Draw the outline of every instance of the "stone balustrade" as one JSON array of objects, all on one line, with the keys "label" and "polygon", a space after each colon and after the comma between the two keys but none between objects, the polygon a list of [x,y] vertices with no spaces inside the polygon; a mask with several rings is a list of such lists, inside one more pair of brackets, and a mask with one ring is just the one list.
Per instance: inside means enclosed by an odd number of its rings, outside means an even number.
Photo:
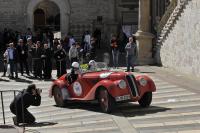
[{"label": "stone balustrade", "polygon": [[157,36],[158,36],[157,40],[157,44],[161,44],[162,42],[170,31],[173,26],[178,19],[179,16],[182,12],[184,7],[188,2],[190,0],[172,0],[170,4],[165,13],[161,19],[161,20],[159,24],[157,30]]}]

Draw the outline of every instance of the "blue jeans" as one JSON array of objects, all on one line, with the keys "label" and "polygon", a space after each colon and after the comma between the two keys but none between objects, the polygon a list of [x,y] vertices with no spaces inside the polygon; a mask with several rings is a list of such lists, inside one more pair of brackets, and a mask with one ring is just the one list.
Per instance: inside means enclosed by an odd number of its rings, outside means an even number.
[{"label": "blue jeans", "polygon": [[113,64],[114,67],[118,67],[118,63],[119,51],[117,50],[112,50]]},{"label": "blue jeans", "polygon": [[17,67],[17,63],[13,60],[9,60],[10,67],[11,77],[13,77],[14,75],[14,71],[15,73],[16,78],[17,77],[18,77]]},{"label": "blue jeans", "polygon": [[135,60],[136,60],[134,56],[132,55],[128,55],[127,58],[127,71],[130,71],[130,67],[132,67],[132,70],[134,70]]}]

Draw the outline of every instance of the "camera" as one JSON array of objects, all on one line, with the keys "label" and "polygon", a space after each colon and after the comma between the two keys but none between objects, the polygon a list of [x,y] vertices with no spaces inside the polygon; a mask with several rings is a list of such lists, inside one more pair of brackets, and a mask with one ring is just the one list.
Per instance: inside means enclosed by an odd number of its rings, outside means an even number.
[{"label": "camera", "polygon": [[40,93],[42,93],[42,89],[38,88],[35,90]]}]

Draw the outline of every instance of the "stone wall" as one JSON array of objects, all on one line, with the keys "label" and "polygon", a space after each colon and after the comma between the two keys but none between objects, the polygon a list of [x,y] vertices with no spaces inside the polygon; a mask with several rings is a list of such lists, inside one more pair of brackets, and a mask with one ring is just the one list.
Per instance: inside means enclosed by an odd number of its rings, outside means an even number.
[{"label": "stone wall", "polygon": [[21,27],[23,27],[25,22],[24,19],[25,13],[23,12],[24,8],[21,2],[20,1],[22,0],[0,0],[0,30],[1,30],[5,27],[6,27],[18,30],[23,28]]},{"label": "stone wall", "polygon": [[161,46],[160,55],[163,66],[169,67],[178,71],[190,74],[193,74],[199,77],[200,75],[200,23],[200,0],[191,0],[193,1],[189,1],[189,2],[183,10],[184,10],[179,18],[179,19]]},{"label": "stone wall", "polygon": [[109,21],[114,19],[114,0],[70,0],[71,6],[71,16],[70,23],[81,23],[85,22],[86,23],[90,23],[97,19],[97,16],[101,16],[103,17],[103,21]]},{"label": "stone wall", "polygon": [[[70,11],[71,11],[70,16],[70,22],[68,23],[75,24],[90,24],[95,20],[96,20],[98,15],[103,17],[103,21],[113,21],[114,19],[114,0],[69,0],[71,8]],[[5,27],[14,29],[15,30],[25,30],[27,29],[23,27],[27,27],[27,7],[29,3],[32,0],[0,0],[0,25],[0,30],[4,29]]]}]

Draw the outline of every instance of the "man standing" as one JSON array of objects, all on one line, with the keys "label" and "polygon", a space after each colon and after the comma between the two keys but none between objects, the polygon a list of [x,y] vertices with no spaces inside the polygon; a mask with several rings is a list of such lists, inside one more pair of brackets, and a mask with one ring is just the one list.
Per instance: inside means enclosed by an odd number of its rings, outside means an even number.
[{"label": "man standing", "polygon": [[31,50],[33,49],[31,49],[33,46],[34,45],[31,38],[28,38],[27,40],[28,54],[28,67],[32,74],[32,68],[33,70],[32,65],[32,59]]},{"label": "man standing", "polygon": [[119,45],[118,47],[119,44],[116,36],[114,35],[113,34],[111,41],[111,45],[110,45],[112,50],[113,64],[113,65],[115,68],[118,67],[118,63],[119,49]]},{"label": "man standing", "polygon": [[16,48],[15,48],[13,43],[10,43],[9,46],[6,51],[5,54],[7,54],[8,60],[8,62],[10,65],[11,78],[14,78],[14,74],[13,74],[15,71],[15,78],[18,78],[17,65],[18,58],[18,54]]},{"label": "man standing", "polygon": [[69,51],[69,58],[71,65],[73,62],[77,62],[78,60],[78,51],[76,45],[76,43],[72,44],[72,45]]},{"label": "man standing", "polygon": [[127,71],[130,71],[130,67],[132,67],[132,73],[134,71],[134,67],[138,54],[136,41],[135,37],[131,37],[133,36],[129,37],[129,41],[126,46],[125,49],[127,52],[127,57],[126,55],[127,59]]},{"label": "man standing", "polygon": [[52,65],[52,59],[51,61],[52,56],[50,48],[49,49],[48,44],[44,44],[44,48],[42,56],[41,56],[43,60],[43,67],[44,75],[44,79],[51,79]]},{"label": "man standing", "polygon": [[22,39],[19,39],[18,43],[19,43],[17,47],[17,49],[19,56],[19,60],[21,73],[22,76],[24,72],[23,67],[24,66],[25,66],[26,72],[26,73],[29,77],[28,61],[27,63],[28,53],[28,48],[24,43]]},{"label": "man standing", "polygon": [[38,75],[41,79],[42,77],[42,61],[41,57],[42,53],[42,49],[41,46],[40,41],[37,41],[36,45],[32,47],[32,52],[33,66],[33,74],[36,79]]},{"label": "man standing", "polygon": [[65,51],[60,44],[57,46],[57,49],[55,53],[54,52],[54,57],[56,61],[57,75],[57,77],[59,77],[66,73],[66,52]]}]

